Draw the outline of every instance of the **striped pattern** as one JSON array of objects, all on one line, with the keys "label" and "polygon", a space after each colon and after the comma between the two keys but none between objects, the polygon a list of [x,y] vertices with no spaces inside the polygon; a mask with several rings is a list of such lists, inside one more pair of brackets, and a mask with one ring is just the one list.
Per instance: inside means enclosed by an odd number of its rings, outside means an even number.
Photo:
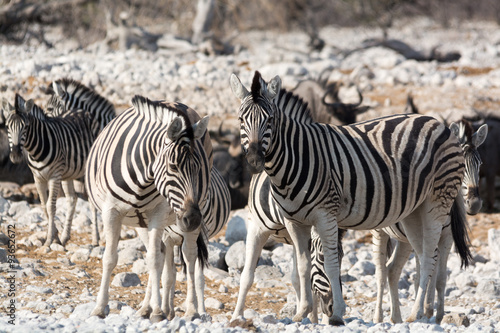
[{"label": "striped pattern", "polygon": [[[160,276],[162,263],[161,238],[165,227],[174,223],[184,232],[193,232],[201,227],[203,220],[201,207],[208,199],[211,167],[210,160],[211,153],[205,150],[206,141],[210,139],[206,134],[207,118],[197,121],[200,116],[183,104],[160,101],[152,101],[140,96],[135,96],[132,100],[132,107],[121,114],[102,131],[91,150],[88,161],[85,181],[89,194],[89,200],[102,212],[106,241],[106,248],[103,259],[103,276],[96,306],[92,314],[104,317],[104,310],[109,298],[109,286],[111,273],[116,263],[119,231],[122,224],[140,228],[140,234],[148,250],[149,284],[146,300],[151,299],[151,309],[146,301],[138,314],[149,317],[154,321],[162,320],[165,316],[160,307]],[[207,245],[203,241],[197,245]]]},{"label": "striped pattern", "polygon": [[[402,321],[401,312],[399,306],[398,288],[397,286],[402,269],[412,251],[412,247],[408,243],[408,239],[402,224],[398,223],[392,226],[372,231],[377,280],[377,303],[374,316],[374,322],[382,322],[383,318],[382,305],[383,294],[387,277],[389,277],[389,288],[391,296],[391,321],[397,323]],[[487,125],[480,128],[475,134],[471,125],[468,121],[463,120],[457,123],[451,123],[450,128],[458,139],[462,148],[465,161],[464,176],[462,184],[462,194],[468,214],[474,215],[479,211],[482,205],[482,201],[479,195],[479,173],[482,162],[477,149],[485,140],[487,133]],[[446,285],[446,263],[450,248],[447,244],[452,244],[451,224],[447,223],[443,228],[438,250],[439,257],[437,273],[427,295],[426,308],[425,312],[427,317],[432,317],[434,312],[434,289],[438,290],[438,304],[436,318],[436,322],[440,323],[444,314],[444,289]],[[397,246],[389,262],[385,263],[388,256],[387,249],[389,237],[397,240]]]},{"label": "striped pattern", "polygon": [[116,117],[116,112],[113,104],[105,98],[90,88],[77,81],[68,78],[64,78],[52,82],[47,91],[51,95],[46,106],[47,113],[53,116],[59,116],[68,111],[81,109],[90,112],[93,117],[93,132],[96,137],[111,120]]},{"label": "striped pattern", "polygon": [[[325,269],[332,285],[335,308],[329,323],[334,324],[342,323],[345,306],[340,287],[337,243],[338,237],[338,227],[357,229],[373,229],[385,227],[407,218],[415,219],[420,218],[426,239],[426,245],[420,254],[427,259],[422,265],[422,277],[421,286],[427,286],[435,261],[433,257],[440,236],[435,234],[446,224],[463,178],[464,158],[457,140],[445,126],[433,118],[419,115],[396,115],[345,126],[326,125],[312,122],[300,99],[280,89],[281,82],[278,76],[266,83],[257,71],[249,93],[234,74],[230,81],[232,90],[241,101],[238,117],[240,121],[242,142],[249,163],[255,171],[265,171],[271,179],[272,194],[285,218],[285,224],[298,250],[298,266],[303,294],[294,320],[300,321],[311,311],[310,262],[304,232],[314,225],[320,234],[325,254]],[[424,300],[420,290],[411,316],[413,320],[422,316]]]},{"label": "striped pattern", "polygon": [[[186,313],[190,316],[194,316],[198,315],[207,316],[204,303],[204,282],[203,267],[207,258],[198,255],[196,267],[193,258],[193,254],[190,261],[189,253],[196,253],[196,242],[190,240],[195,239],[199,232],[193,233],[187,233],[183,232],[175,225],[170,225],[165,228],[165,232],[163,238],[166,248],[165,269],[163,276],[163,294],[162,298],[163,310],[169,320],[173,319],[175,315],[174,304],[176,273],[176,269],[174,263],[174,257],[173,246],[182,246],[183,259],[185,257],[185,269],[191,275],[188,279],[188,294],[186,300],[187,306]],[[201,205],[201,209],[204,221],[203,230],[199,237],[204,237],[206,242],[220,232],[227,222],[230,213],[231,201],[228,188],[222,176],[217,169],[212,167],[208,195],[207,200]],[[196,302],[195,304],[193,293],[196,297]]]},{"label": "striped pattern", "polygon": [[[35,181],[42,205],[49,222],[49,228],[45,246],[49,246],[54,241],[60,242],[64,245],[69,240],[72,221],[76,203],[76,195],[73,188],[73,180],[83,177],[85,169],[85,165],[91,146],[94,141],[94,136],[91,130],[92,117],[89,113],[82,110],[56,118],[46,117],[42,109],[30,100],[26,101],[17,94],[15,108],[6,114],[6,123],[8,131],[12,162],[18,162],[22,160],[22,148],[28,153],[28,164],[33,173]],[[64,229],[60,241],[54,223],[58,192],[61,181],[66,196],[69,202]]]}]

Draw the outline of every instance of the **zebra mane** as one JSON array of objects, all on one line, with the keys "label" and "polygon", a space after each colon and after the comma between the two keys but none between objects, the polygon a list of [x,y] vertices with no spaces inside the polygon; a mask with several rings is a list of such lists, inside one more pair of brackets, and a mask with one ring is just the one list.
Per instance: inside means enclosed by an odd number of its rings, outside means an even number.
[{"label": "zebra mane", "polygon": [[[114,105],[107,99],[99,94],[94,90],[77,81],[70,78],[63,78],[52,82],[46,90],[47,94],[57,95],[57,94],[53,87],[54,84],[58,84],[67,95],[72,96],[77,92],[80,92],[78,98],[84,101],[87,100],[99,100],[101,105],[106,105],[106,108],[112,108],[114,111]],[[69,99],[68,97],[64,96],[59,96],[60,98]]]},{"label": "zebra mane", "polygon": [[46,116],[42,108],[35,104],[33,100],[32,99],[26,100],[21,96],[18,94],[16,94],[15,99],[15,113],[19,115],[24,115],[25,118],[28,114],[30,115],[37,119],[41,120],[45,120]]},{"label": "zebra mane", "polygon": [[136,94],[132,99],[132,104],[134,109],[137,113],[151,122],[158,122],[164,125],[170,124],[174,118],[181,118],[183,125],[183,129],[186,133],[187,137],[192,141],[194,138],[194,133],[191,122],[188,117],[188,114],[179,109],[175,108],[170,104],[163,100],[157,101],[152,101],[145,97]]},{"label": "zebra mane", "polygon": [[472,141],[473,129],[472,125],[469,121],[462,119],[459,123],[458,121],[459,134],[458,138],[460,143],[462,146],[467,143]]},{"label": "zebra mane", "polygon": [[[301,97],[295,95],[291,92],[281,89],[280,91],[273,100],[274,104],[288,117],[304,124],[312,123],[313,121],[307,102],[304,102]],[[267,84],[261,76],[260,72],[256,71],[253,80],[251,87],[251,94],[254,103],[259,104],[260,96],[267,94]]]},{"label": "zebra mane", "polygon": [[302,98],[282,88],[279,93],[274,100],[275,105],[288,117],[300,123],[304,124],[308,124],[314,122],[307,102],[304,102]]}]

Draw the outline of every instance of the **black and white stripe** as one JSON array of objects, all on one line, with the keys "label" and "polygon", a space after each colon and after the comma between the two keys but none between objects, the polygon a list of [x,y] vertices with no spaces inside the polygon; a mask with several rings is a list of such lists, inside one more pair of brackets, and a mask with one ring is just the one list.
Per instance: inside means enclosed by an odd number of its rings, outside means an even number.
[{"label": "black and white stripe", "polygon": [[[243,147],[247,154],[247,160],[255,171],[264,171],[270,176],[272,195],[285,219],[285,225],[297,249],[298,270],[300,275],[301,300],[294,320],[301,321],[313,308],[310,281],[310,258],[308,244],[311,226],[315,226],[321,238],[325,255],[325,269],[332,286],[334,302],[334,313],[330,320],[331,325],[341,323],[345,308],[339,281],[340,275],[337,244],[339,227],[349,229],[373,229],[386,227],[403,220],[406,228],[422,228],[425,238],[410,239],[412,245],[423,259],[419,293],[410,320],[422,317],[424,297],[421,291],[426,289],[435,264],[434,252],[437,247],[441,230],[448,220],[463,178],[464,159],[458,141],[444,125],[433,118],[417,115],[398,115],[380,118],[347,126],[337,126],[314,123],[300,99],[281,89],[279,76],[266,83],[257,71],[250,93],[234,74],[230,81],[233,92],[242,101],[238,112]],[[460,220],[457,225],[460,236],[454,239],[464,261],[468,260],[465,225]]]},{"label": "black and white stripe", "polygon": [[115,118],[100,134],[91,150],[88,161],[85,181],[89,194],[89,200],[102,212],[106,244],[106,248],[103,259],[103,276],[94,314],[102,317],[109,297],[108,292],[111,272],[116,264],[117,256],[116,249],[122,224],[141,228],[139,233],[148,250],[147,259],[150,268],[151,302],[152,312],[147,303],[140,309],[139,315],[150,316],[153,321],[165,318],[160,306],[160,277],[164,254],[161,250],[161,238],[165,227],[175,223],[184,233],[199,230],[203,222],[201,205],[208,200],[211,165],[210,160],[211,152],[206,151],[208,116],[200,120],[195,111],[180,103],[169,103],[162,101],[152,101],[140,96],[135,96],[132,100],[132,107]]},{"label": "black and white stripe", "polygon": [[[374,322],[383,322],[382,303],[383,294],[385,287],[386,279],[389,278],[389,288],[391,297],[391,321],[397,323],[402,322],[401,312],[399,306],[398,283],[401,271],[412,250],[402,224],[398,223],[392,226],[372,231],[377,280],[377,302],[374,315]],[[486,139],[488,128],[486,124],[474,132],[471,123],[462,119],[460,122],[450,124],[450,129],[458,139],[462,148],[465,161],[464,176],[462,184],[462,194],[467,213],[473,215],[479,212],[482,206],[482,201],[479,194],[479,173],[482,162],[477,149]],[[446,265],[452,241],[451,226],[448,222],[443,228],[437,252],[438,256],[437,272],[433,276],[432,282],[426,294],[426,306],[425,313],[428,318],[432,317],[434,313],[434,291],[438,293],[437,302],[436,323],[440,323],[444,315],[444,295],[447,277],[446,270]],[[397,242],[394,252],[387,263],[389,238],[394,238]],[[417,256],[417,265],[419,261]],[[418,277],[416,283],[418,286]]]},{"label": "black and white stripe", "polygon": [[[174,246],[181,246],[183,258],[190,258],[187,254],[196,252],[196,242],[199,232],[182,232],[177,225],[170,225],[165,228],[163,239],[166,249],[165,267],[163,274],[163,286],[162,309],[169,320],[173,319],[175,315],[174,304],[176,273],[174,262]],[[203,229],[201,236],[204,237],[206,242],[220,232],[227,222],[230,213],[231,201],[228,188],[222,176],[216,168],[212,167],[207,200],[201,204],[201,209],[204,222]],[[188,273],[188,291],[186,299],[187,309],[185,313],[190,317],[199,315],[203,316],[207,316],[204,303],[204,281],[203,268],[207,262],[206,254],[198,255],[196,263],[184,260],[186,272]],[[196,294],[196,299],[192,296]]]},{"label": "black and white stripe", "polygon": [[46,105],[47,113],[52,116],[59,116],[68,111],[81,109],[91,113],[94,121],[93,126],[93,130],[96,137],[111,120],[116,117],[116,113],[114,105],[108,100],[92,89],[75,80],[68,78],[54,80],[46,91],[51,95]]},{"label": "black and white stripe", "polygon": [[21,162],[23,148],[28,154],[28,165],[32,171],[42,206],[49,222],[48,234],[44,245],[49,246],[54,241],[59,241],[58,233],[54,221],[56,210],[56,201],[61,183],[69,204],[60,243],[64,245],[69,240],[72,221],[77,199],[74,189],[73,180],[83,177],[88,154],[95,138],[91,130],[92,117],[88,112],[81,110],[57,118],[46,117],[42,109],[37,106],[32,100],[25,101],[21,96],[16,95],[15,107],[10,106],[7,101],[3,101],[3,110],[6,120],[8,131],[11,154],[11,160],[15,163]]}]

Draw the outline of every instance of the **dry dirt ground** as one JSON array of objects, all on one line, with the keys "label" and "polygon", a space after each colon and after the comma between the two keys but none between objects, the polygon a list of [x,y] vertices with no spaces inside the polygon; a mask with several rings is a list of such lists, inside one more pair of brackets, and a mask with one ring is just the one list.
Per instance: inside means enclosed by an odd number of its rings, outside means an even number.
[{"label": "dry dirt ground", "polygon": [[[433,110],[438,112],[453,108],[462,109],[468,109],[473,108],[484,111],[494,111],[500,108],[499,91],[493,90],[477,90],[465,88],[448,88],[444,86],[436,88],[422,87],[386,87],[375,88],[364,94],[365,102],[374,104],[376,111],[369,111],[365,117],[372,117],[378,114],[396,113],[403,111],[407,94],[412,92],[416,105],[424,112]],[[63,253],[54,251],[47,254],[39,254],[36,248],[29,248],[20,244],[17,250],[17,258],[21,261],[25,258],[30,259],[42,264],[44,276],[25,278],[21,279],[19,294],[23,294],[23,288],[28,285],[48,285],[47,280],[52,281],[50,286],[55,294],[66,292],[70,295],[67,299],[74,306],[78,304],[79,296],[88,291],[96,297],[101,278],[102,264],[100,259],[92,258],[86,263],[78,263],[69,270],[66,265],[57,261],[58,257],[67,256]],[[260,314],[265,314],[267,309],[272,313],[280,313],[280,309],[286,304],[287,295],[292,286],[288,281],[289,289],[274,289],[266,290],[253,287],[246,301],[246,308],[256,309]],[[473,245],[486,246],[488,229],[493,228],[500,229],[500,213],[481,213],[468,219],[471,229],[471,237]],[[208,309],[209,315],[225,315],[229,318],[234,309],[237,298],[238,288],[229,288],[227,293],[219,292],[219,283],[206,279],[206,297],[213,297],[225,304],[223,310]],[[142,286],[125,288],[113,287],[110,293],[111,300],[121,301],[138,310],[144,294],[144,286],[147,280],[147,275],[141,275]],[[181,307],[185,298],[186,286],[184,282],[177,282],[176,306]],[[73,233],[70,244],[83,245],[90,244],[90,235]],[[348,306],[358,306],[375,300],[362,295],[356,295],[355,299],[346,299]],[[478,75],[490,69],[476,70],[469,68],[455,68],[455,70],[470,75]],[[16,239],[20,239],[30,235],[30,230],[17,229]],[[82,269],[88,274],[83,277],[77,277],[71,270],[76,267]],[[119,266],[114,270],[114,274],[124,271],[130,271],[131,266]],[[33,80],[26,85],[36,85],[47,84]],[[274,296],[268,298],[262,296],[267,290]],[[370,242],[370,236],[358,240],[364,242]],[[54,312],[58,309],[40,310],[45,313]],[[37,296],[39,301],[52,295]],[[483,248],[476,251],[487,254],[487,249]],[[176,313],[182,317],[182,312]],[[39,310],[31,309],[34,313]]]}]

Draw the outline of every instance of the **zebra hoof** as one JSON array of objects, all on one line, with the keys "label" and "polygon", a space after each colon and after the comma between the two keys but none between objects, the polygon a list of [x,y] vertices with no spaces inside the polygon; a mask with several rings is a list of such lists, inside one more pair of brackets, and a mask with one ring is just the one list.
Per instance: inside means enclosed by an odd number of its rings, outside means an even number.
[{"label": "zebra hoof", "polygon": [[329,325],[336,326],[341,326],[345,325],[343,319],[335,316],[333,316],[329,318]]},{"label": "zebra hoof", "polygon": [[166,316],[162,313],[160,314],[152,314],[150,318],[150,321],[153,323],[157,323],[162,321],[166,319]]},{"label": "zebra hoof", "polygon": [[193,320],[201,318],[199,314],[196,312],[192,314],[186,314],[183,318],[187,321],[193,321]]},{"label": "zebra hoof", "polygon": [[146,319],[150,317],[152,311],[151,307],[147,306],[145,307],[143,307],[137,311],[136,315],[139,317],[145,318]]},{"label": "zebra hoof", "polygon": [[207,313],[202,314],[200,315],[200,319],[204,322],[212,322],[212,317]]},{"label": "zebra hoof", "polygon": [[96,308],[91,312],[90,316],[96,316],[103,319],[106,317],[106,310],[108,310],[107,312],[109,313],[109,307],[104,308],[106,309]]}]

